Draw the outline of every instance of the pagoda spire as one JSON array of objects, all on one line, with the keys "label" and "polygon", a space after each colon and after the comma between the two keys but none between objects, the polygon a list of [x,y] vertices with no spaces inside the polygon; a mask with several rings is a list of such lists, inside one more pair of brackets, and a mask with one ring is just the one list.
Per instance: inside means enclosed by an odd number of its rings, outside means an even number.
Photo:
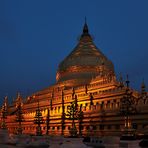
[{"label": "pagoda spire", "polygon": [[129,78],[127,73],[127,75],[126,78],[127,76],[126,83],[128,89],[129,87],[129,82],[130,84]]},{"label": "pagoda spire", "polygon": [[83,35],[89,34],[88,25],[87,24],[87,20],[85,16],[85,21],[83,29]]},{"label": "pagoda spire", "polygon": [[142,81],[141,87],[143,88],[147,87],[145,85],[144,78]]},{"label": "pagoda spire", "polygon": [[7,111],[8,107],[7,96],[4,98],[4,102],[2,106],[1,113],[2,117],[1,115],[1,127],[2,129],[6,129],[6,121],[5,121],[7,117]]},{"label": "pagoda spire", "polygon": [[144,82],[144,78],[141,85],[141,94],[143,97],[146,93],[146,87]]}]

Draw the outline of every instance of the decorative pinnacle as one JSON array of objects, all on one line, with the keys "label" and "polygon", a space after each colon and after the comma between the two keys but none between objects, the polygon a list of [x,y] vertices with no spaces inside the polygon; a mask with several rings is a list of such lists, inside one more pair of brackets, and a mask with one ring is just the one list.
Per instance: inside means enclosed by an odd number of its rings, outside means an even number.
[{"label": "decorative pinnacle", "polygon": [[144,78],[141,85],[141,93],[143,96],[146,92],[146,87],[144,82]]},{"label": "decorative pinnacle", "polygon": [[142,88],[145,88],[144,78],[141,85]]},{"label": "decorative pinnacle", "polygon": [[7,106],[8,96],[5,96],[4,99],[4,105]]},{"label": "decorative pinnacle", "polygon": [[83,29],[83,34],[88,34],[89,30],[88,32],[88,27],[86,17],[85,18],[85,23]]},{"label": "decorative pinnacle", "polygon": [[17,92],[17,98],[20,98],[20,92]]},{"label": "decorative pinnacle", "polygon": [[129,86],[130,81],[128,79],[128,74],[127,73],[127,78],[126,83],[128,89]]}]

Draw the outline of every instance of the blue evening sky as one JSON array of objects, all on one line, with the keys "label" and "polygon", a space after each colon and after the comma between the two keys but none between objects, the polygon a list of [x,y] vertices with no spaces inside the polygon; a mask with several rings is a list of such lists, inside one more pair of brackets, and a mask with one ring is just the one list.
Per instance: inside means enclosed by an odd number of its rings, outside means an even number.
[{"label": "blue evening sky", "polygon": [[147,69],[148,61],[148,0],[1,0],[0,3],[0,99],[2,103],[4,95],[8,95],[10,101],[11,99],[16,96],[16,92],[20,91],[23,97],[34,92],[47,87],[55,83],[55,77],[58,64],[70,53],[77,43],[78,38],[82,32],[85,15],[87,18],[90,34],[94,37],[94,41],[97,46],[114,64],[117,77],[121,72],[124,78],[128,73],[132,88],[139,90],[143,77],[147,86],[148,84],[148,67]]}]

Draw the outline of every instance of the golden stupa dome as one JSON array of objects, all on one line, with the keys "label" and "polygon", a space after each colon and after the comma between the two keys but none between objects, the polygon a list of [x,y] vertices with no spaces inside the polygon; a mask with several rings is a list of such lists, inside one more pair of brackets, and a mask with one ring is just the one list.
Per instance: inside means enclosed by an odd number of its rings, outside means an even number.
[{"label": "golden stupa dome", "polygon": [[102,71],[114,72],[114,68],[112,62],[109,60],[107,58],[95,45],[91,36],[89,33],[87,23],[86,25],[86,21],[83,28],[83,32],[77,45],[73,50],[59,65],[58,70],[56,75],[56,79],[57,83],[63,83],[64,85],[73,86],[85,84],[88,84],[92,79],[93,78],[102,74]]}]

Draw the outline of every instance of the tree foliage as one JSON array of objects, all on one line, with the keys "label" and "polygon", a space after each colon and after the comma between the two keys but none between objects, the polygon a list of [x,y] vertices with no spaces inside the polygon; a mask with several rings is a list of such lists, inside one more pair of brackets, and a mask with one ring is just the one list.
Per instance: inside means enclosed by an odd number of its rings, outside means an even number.
[{"label": "tree foliage", "polygon": [[39,125],[42,124],[43,124],[43,118],[40,108],[39,110],[39,106],[36,111],[36,113],[34,119],[34,123]]},{"label": "tree foliage", "polygon": [[71,136],[76,136],[77,134],[77,130],[75,124],[75,120],[78,120],[79,122],[79,134],[81,131],[80,132],[81,128],[81,127],[83,116],[83,112],[80,106],[80,109],[79,109],[77,101],[77,96],[75,96],[74,100],[73,100],[69,106],[68,106],[66,115],[67,119],[72,120],[72,129],[71,127],[70,132]]},{"label": "tree foliage", "polygon": [[132,95],[132,91],[131,93],[129,89],[127,89],[126,92],[125,96],[121,99],[120,108],[120,114],[124,116],[129,116],[127,115],[135,114],[137,112],[136,107],[136,102],[133,96]]}]

